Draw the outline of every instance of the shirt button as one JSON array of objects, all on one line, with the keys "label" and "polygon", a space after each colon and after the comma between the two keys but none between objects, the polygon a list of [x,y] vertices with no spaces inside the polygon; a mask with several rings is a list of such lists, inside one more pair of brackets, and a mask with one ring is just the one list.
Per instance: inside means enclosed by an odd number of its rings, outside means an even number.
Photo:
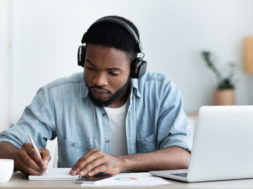
[{"label": "shirt button", "polygon": [[107,114],[105,113],[103,113],[104,118]]},{"label": "shirt button", "polygon": [[73,147],[75,146],[75,143],[73,142],[71,142],[70,146]]},{"label": "shirt button", "polygon": [[109,143],[111,141],[108,139],[104,142]]}]

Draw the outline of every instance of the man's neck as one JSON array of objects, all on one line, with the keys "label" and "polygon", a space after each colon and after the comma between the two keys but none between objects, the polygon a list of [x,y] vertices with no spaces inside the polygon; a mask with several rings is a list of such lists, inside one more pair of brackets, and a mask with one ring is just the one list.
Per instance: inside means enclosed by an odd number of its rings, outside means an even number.
[{"label": "man's neck", "polygon": [[123,94],[114,102],[110,105],[107,107],[112,108],[118,108],[125,104],[128,99],[130,92],[130,86],[129,89]]}]

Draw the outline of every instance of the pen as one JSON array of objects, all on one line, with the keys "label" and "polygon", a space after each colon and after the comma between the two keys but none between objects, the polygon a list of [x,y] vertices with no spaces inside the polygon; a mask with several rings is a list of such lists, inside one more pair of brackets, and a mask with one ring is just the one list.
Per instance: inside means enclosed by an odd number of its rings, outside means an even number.
[{"label": "pen", "polygon": [[[29,137],[30,142],[35,150],[38,156],[42,159],[42,158],[37,147],[36,146],[31,136],[30,135],[29,133],[28,135],[28,139]],[[45,170],[46,174],[48,174],[47,170]]]}]

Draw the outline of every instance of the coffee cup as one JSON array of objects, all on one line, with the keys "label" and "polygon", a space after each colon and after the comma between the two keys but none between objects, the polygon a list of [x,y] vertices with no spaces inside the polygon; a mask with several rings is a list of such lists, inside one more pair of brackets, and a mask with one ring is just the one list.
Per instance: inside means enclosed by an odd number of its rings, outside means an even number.
[{"label": "coffee cup", "polygon": [[14,167],[14,160],[12,159],[0,159],[0,183],[4,183],[9,181],[13,173]]}]

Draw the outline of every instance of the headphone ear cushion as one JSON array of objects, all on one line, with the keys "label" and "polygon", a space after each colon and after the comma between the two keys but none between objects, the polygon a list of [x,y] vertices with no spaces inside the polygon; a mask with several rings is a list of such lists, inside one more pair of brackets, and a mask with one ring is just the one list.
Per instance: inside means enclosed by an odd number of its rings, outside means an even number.
[{"label": "headphone ear cushion", "polygon": [[84,67],[86,52],[86,46],[84,45],[80,46],[79,46],[77,55],[78,65],[79,66]]},{"label": "headphone ear cushion", "polygon": [[138,78],[144,75],[146,71],[147,67],[147,62],[145,60],[138,58],[137,58],[132,62],[131,67],[131,72],[130,77],[133,78]]}]

